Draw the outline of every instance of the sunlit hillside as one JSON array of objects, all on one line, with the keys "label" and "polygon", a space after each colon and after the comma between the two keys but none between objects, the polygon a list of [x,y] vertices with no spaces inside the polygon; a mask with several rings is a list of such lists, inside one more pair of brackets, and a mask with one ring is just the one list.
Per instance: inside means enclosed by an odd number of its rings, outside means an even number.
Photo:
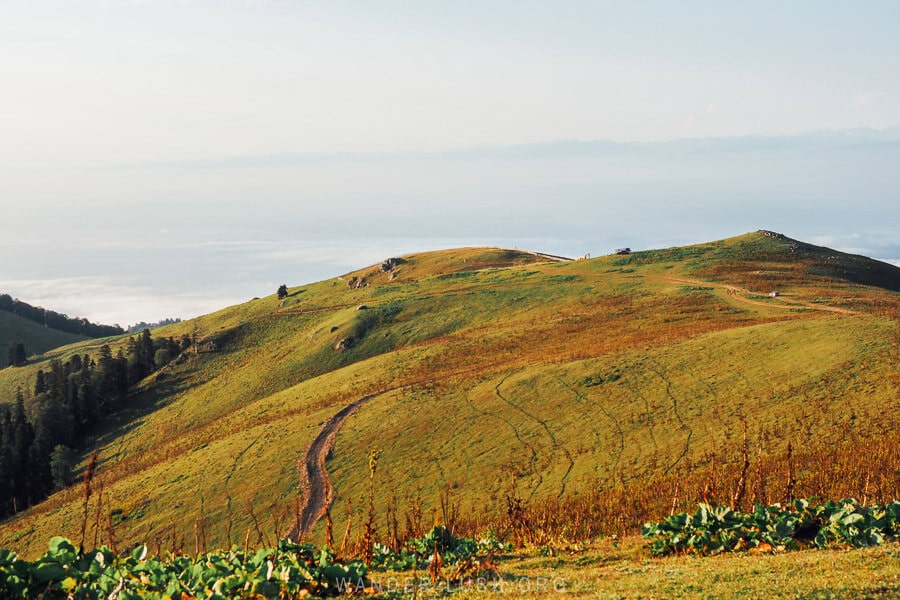
[{"label": "sunlit hillside", "polygon": [[[798,464],[797,495],[861,494],[864,481],[871,500],[900,496],[898,476],[855,459],[865,447],[873,464],[889,456],[877,440],[896,440],[900,433],[899,358],[900,268],[810,245],[766,231],[706,244],[573,261],[513,250],[466,248],[411,255],[317,283],[290,288],[282,301],[272,295],[154,331],[154,336],[196,336],[197,348],[140,383],[123,412],[116,414],[82,451],[82,463],[95,447],[101,460],[87,517],[88,539],[113,535],[123,547],[141,541],[166,545],[173,535],[191,538],[200,527],[209,546],[227,546],[250,536],[263,541],[288,532],[297,515],[298,463],[325,423],[348,404],[366,399],[340,426],[327,465],[335,493],[331,514],[338,537],[352,515],[351,536],[357,535],[369,482],[369,453],[379,451],[375,502],[381,528],[388,528],[382,516],[420,506],[427,519],[448,517],[448,503],[471,528],[506,514],[511,499],[533,507],[615,490],[650,499],[644,514],[668,513],[670,506],[697,501],[687,483],[674,488],[676,475],[696,486],[713,470],[734,467],[745,437],[755,464],[768,464],[749,492],[775,502],[782,492],[781,462],[790,442]],[[75,485],[0,526],[0,545],[31,555],[43,550],[53,534],[79,538],[84,513],[81,488]],[[0,374],[0,392],[27,386],[48,358]],[[843,472],[816,471],[814,454],[829,451]],[[57,352],[97,352],[94,341]],[[323,540],[325,523],[319,521],[308,535]],[[734,482],[722,480],[717,493],[727,497]],[[641,523],[615,524],[630,532]]]}]

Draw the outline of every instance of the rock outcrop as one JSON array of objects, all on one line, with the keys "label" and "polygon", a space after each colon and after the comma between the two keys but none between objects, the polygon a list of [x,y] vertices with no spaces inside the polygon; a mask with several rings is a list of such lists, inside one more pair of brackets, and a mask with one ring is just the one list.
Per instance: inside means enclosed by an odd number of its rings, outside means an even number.
[{"label": "rock outcrop", "polygon": [[381,272],[386,273],[392,271],[396,267],[406,262],[403,258],[393,257],[387,259],[381,263],[380,268]]}]

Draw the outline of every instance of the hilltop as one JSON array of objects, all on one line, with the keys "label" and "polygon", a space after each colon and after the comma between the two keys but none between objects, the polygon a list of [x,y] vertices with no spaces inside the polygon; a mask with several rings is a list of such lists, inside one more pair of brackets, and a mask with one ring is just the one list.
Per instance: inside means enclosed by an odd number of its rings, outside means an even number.
[{"label": "hilltop", "polygon": [[[130,396],[129,407],[96,431],[82,457],[98,449],[103,504],[121,544],[185,535],[200,518],[209,546],[234,544],[250,529],[255,539],[291,531],[300,510],[329,496],[296,501],[298,485],[313,481],[305,467],[307,447],[322,453],[332,486],[334,531],[358,531],[369,483],[369,451],[379,450],[376,509],[383,533],[397,513],[431,521],[430,510],[461,528],[477,530],[524,507],[535,528],[565,527],[584,535],[634,532],[641,518],[657,517],[706,495],[728,500],[734,494],[744,435],[754,462],[746,498],[774,501],[783,493],[786,454],[791,443],[797,495],[863,496],[872,500],[900,496],[890,457],[900,437],[896,394],[900,268],[762,231],[705,244],[567,262],[515,249],[467,248],[407,255],[314,284],[290,287],[282,300],[273,295],[153,331],[154,336],[195,337],[195,350],[142,381]],[[54,534],[77,538],[83,512],[78,487],[61,492],[0,527],[0,545],[33,554]],[[27,382],[51,357],[42,357],[26,367],[0,372],[0,392]],[[597,520],[554,524],[560,513],[580,507]],[[97,351],[93,342],[55,350],[54,357]],[[307,538],[322,541],[325,524],[312,518]]]}]

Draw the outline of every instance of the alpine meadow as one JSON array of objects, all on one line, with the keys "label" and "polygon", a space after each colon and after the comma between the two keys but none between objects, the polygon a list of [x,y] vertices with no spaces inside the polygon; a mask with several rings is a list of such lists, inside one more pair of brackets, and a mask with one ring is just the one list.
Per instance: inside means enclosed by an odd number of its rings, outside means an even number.
[{"label": "alpine meadow", "polygon": [[[570,259],[522,250],[469,247],[398,256],[348,274],[304,285],[140,334],[77,340],[0,371],[0,397],[13,415],[17,392],[29,421],[53,404],[69,408],[79,403],[79,382],[99,380],[118,355],[127,369],[120,398],[99,408],[74,442],[71,483],[5,519],[0,531],[0,572],[10,597],[296,597],[353,593],[369,596],[542,597],[561,592],[584,597],[893,597],[900,594],[900,326],[900,267],[762,231],[696,245]],[[61,372],[59,393],[34,384]],[[4,440],[18,435],[8,415]]]}]

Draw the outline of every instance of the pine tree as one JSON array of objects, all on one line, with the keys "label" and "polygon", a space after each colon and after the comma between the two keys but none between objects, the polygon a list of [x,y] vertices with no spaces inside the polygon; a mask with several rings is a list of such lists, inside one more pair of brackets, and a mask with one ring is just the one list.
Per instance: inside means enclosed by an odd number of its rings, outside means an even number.
[{"label": "pine tree", "polygon": [[12,454],[13,433],[11,415],[7,407],[3,405],[0,409],[0,518],[12,513],[13,480],[14,464]]},{"label": "pine tree", "polygon": [[154,355],[155,351],[150,329],[144,329],[142,332],[139,345],[140,345],[140,355],[143,362],[146,367],[146,373],[149,374],[156,370],[156,366],[154,360]]},{"label": "pine tree", "polygon": [[73,482],[73,469],[76,463],[76,458],[74,452],[68,447],[64,445],[56,445],[50,456],[50,469],[54,490],[59,490],[72,484]]},{"label": "pine tree", "polygon": [[10,341],[7,352],[7,366],[21,366],[27,363],[27,355],[24,344],[22,342]]},{"label": "pine tree", "polygon": [[19,388],[12,418],[12,440],[11,449],[13,468],[12,476],[13,492],[13,512],[27,507],[30,463],[30,453],[34,438],[34,430],[26,418],[24,406],[24,398]]},{"label": "pine tree", "polygon": [[47,385],[44,371],[42,369],[37,371],[34,390],[34,395],[36,396],[39,394],[44,393],[48,391],[48,387]]},{"label": "pine tree", "polygon": [[15,350],[15,354],[16,366],[21,366],[26,364],[27,360],[27,353],[23,342],[17,342]]},{"label": "pine tree", "polygon": [[52,359],[49,364],[50,370],[46,377],[47,392],[50,397],[61,400],[66,399],[67,375],[66,370],[59,359]]},{"label": "pine tree", "polygon": [[277,296],[279,300],[284,299],[288,294],[288,289],[286,285],[287,284],[282,284],[277,290]]},{"label": "pine tree", "polygon": [[112,355],[111,350],[108,344],[104,344],[100,349],[98,362],[99,378],[99,382],[97,390],[97,397],[98,417],[108,413],[111,408],[112,399],[116,397],[116,362]]}]

